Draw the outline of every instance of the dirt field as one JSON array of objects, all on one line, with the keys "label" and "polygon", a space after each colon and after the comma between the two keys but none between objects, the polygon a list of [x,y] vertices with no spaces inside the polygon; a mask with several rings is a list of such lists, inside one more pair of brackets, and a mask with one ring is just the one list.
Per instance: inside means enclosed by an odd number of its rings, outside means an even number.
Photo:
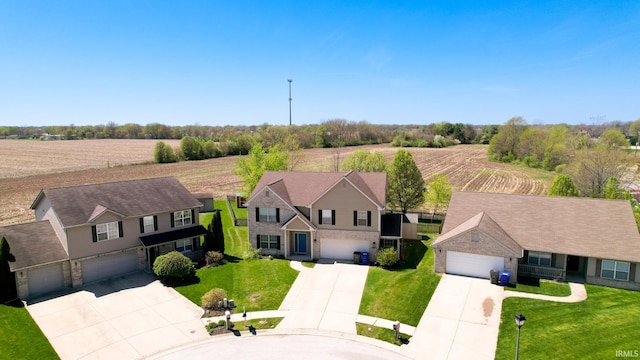
[{"label": "dirt field", "polygon": [[[232,171],[238,156],[198,161],[184,162],[172,164],[150,164],[155,140],[104,140],[47,142],[0,140],[0,153],[2,160],[0,179],[0,226],[35,220],[29,208],[39,191],[44,188],[164,176],[176,176],[191,192],[210,192],[216,197],[232,194],[242,187],[240,180]],[[439,149],[409,149],[426,180],[431,174],[443,172],[448,176],[454,188],[459,190],[531,194],[543,194],[551,183],[554,175],[520,166],[489,162],[486,155],[487,146],[471,145]],[[303,158],[295,170],[330,171],[334,163],[335,149],[310,149],[302,151]],[[340,155],[342,159],[355,150],[363,148],[383,153],[390,161],[397,149],[386,145],[340,148]],[[120,165],[146,163],[147,164],[122,166]]]}]

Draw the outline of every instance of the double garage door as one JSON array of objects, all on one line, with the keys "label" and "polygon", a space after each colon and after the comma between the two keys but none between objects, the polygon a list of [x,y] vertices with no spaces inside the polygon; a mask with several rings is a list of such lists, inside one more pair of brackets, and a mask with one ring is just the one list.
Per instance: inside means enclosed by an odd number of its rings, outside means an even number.
[{"label": "double garage door", "polygon": [[502,272],[504,269],[504,257],[499,257],[482,255],[449,251],[447,251],[446,260],[446,273],[483,278],[490,278],[490,270],[496,270]]},{"label": "double garage door", "polygon": [[63,274],[62,263],[58,263],[52,265],[30,269],[27,274],[29,290],[29,297],[33,297],[42,294],[64,288],[64,278]]},{"label": "double garage door", "polygon": [[366,240],[321,239],[321,252],[320,257],[325,259],[348,260],[353,260],[353,253],[357,251],[364,252],[369,251],[369,241]]},{"label": "double garage door", "polygon": [[138,259],[136,251],[129,251],[127,252],[99,257],[83,261],[82,264],[82,271],[83,283],[88,283],[106,279],[134,272],[138,270]]}]

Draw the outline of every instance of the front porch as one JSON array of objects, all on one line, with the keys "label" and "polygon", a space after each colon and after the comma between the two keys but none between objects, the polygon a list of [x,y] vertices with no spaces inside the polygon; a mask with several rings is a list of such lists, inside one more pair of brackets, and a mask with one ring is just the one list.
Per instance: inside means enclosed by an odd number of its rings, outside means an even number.
[{"label": "front porch", "polygon": [[524,276],[555,280],[564,280],[566,274],[565,270],[561,268],[557,268],[546,266],[535,265],[525,264],[518,264],[518,276]]},{"label": "front porch", "polygon": [[525,251],[525,256],[518,265],[518,276],[526,276],[561,281],[584,282],[586,278],[587,258],[585,257],[562,254],[535,252]]}]

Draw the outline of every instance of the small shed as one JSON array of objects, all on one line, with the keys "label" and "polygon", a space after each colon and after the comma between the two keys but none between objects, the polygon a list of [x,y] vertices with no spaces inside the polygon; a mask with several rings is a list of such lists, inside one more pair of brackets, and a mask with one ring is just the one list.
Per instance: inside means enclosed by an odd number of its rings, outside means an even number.
[{"label": "small shed", "polygon": [[236,195],[236,207],[239,208],[245,208],[246,206],[246,196],[243,194],[245,193],[237,192]]},{"label": "small shed", "polygon": [[200,213],[213,212],[214,210],[214,199],[212,194],[210,193],[193,193],[193,196],[197,198],[197,200],[201,202],[204,205],[200,207],[199,211]]}]

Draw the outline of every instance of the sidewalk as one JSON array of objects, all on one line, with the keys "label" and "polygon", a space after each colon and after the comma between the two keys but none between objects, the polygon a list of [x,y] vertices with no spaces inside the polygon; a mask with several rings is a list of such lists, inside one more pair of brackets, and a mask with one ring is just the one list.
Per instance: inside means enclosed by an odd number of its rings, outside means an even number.
[{"label": "sidewalk", "polygon": [[511,297],[516,297],[533,299],[549,301],[567,303],[573,303],[583,301],[587,299],[587,293],[584,284],[574,283],[569,283],[571,291],[571,295],[563,297],[536,294],[504,290],[504,298]]}]

